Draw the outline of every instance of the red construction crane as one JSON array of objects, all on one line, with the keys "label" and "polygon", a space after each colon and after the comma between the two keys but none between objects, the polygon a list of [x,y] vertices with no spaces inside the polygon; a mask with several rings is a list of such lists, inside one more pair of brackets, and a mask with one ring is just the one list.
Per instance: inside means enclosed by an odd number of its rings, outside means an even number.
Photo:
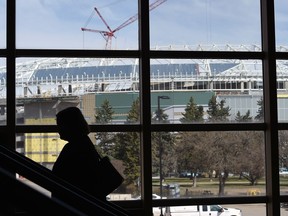
[{"label": "red construction crane", "polygon": [[[138,19],[138,13],[131,17],[119,26],[113,30],[112,30],[103,17],[97,8],[95,7],[94,9],[107,28],[108,30],[109,31],[91,29],[87,28],[81,28],[82,31],[87,31],[96,33],[100,33],[102,35],[106,42],[106,44],[105,48],[107,49],[111,49],[112,37],[116,38],[115,36],[115,32],[120,30],[121,29],[134,22]],[[156,0],[155,2],[150,4],[149,7],[149,12],[163,3],[167,1],[168,0]]]}]

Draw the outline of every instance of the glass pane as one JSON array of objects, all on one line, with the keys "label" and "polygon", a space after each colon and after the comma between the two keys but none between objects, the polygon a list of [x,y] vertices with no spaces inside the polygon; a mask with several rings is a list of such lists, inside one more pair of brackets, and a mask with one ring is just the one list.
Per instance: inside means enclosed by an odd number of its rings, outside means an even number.
[{"label": "glass pane", "polygon": [[6,1],[4,0],[0,0],[0,48],[5,48],[6,46],[6,15],[7,17],[6,10]]},{"label": "glass pane", "polygon": [[163,198],[184,198],[230,196],[257,196],[266,194],[265,183],[265,174],[264,133],[257,131],[236,131],[234,132],[153,132],[152,137],[152,162],[153,184],[153,192]]},{"label": "glass pane", "polygon": [[4,0],[0,0],[0,49],[5,48],[6,46],[6,16],[7,16],[6,11],[6,1]]},{"label": "glass pane", "polygon": [[0,125],[6,125],[6,113],[7,115],[6,108],[6,86],[7,88],[6,81],[6,59],[2,58],[0,58]]},{"label": "glass pane", "polygon": [[277,95],[278,101],[277,99],[278,111],[278,121],[281,122],[287,122],[288,120],[287,110],[288,106],[288,96],[287,92],[288,86],[288,82],[287,77],[288,79],[288,72],[287,74],[288,65],[287,67],[288,61],[286,60],[278,60],[277,63]]},{"label": "glass pane", "polygon": [[22,141],[16,143],[17,148],[19,152],[25,155],[25,156],[38,163],[49,169],[52,169],[53,165],[60,153],[63,147],[67,142],[63,140],[61,140],[59,134],[55,132],[56,133],[52,133],[45,132],[41,133],[32,133],[18,134],[19,140],[21,140]]},{"label": "glass pane", "polygon": [[278,132],[279,148],[279,171],[280,189],[280,194],[285,195],[287,194],[287,190],[288,174],[288,148],[287,144],[288,138],[288,131],[284,131],[284,130]]},{"label": "glass pane", "polygon": [[38,1],[29,2],[21,0],[16,2],[17,20],[17,48],[23,48],[70,49],[138,49],[138,18],[137,13],[138,8],[137,1],[128,1],[104,2],[96,4],[92,1],[81,2],[73,0],[68,2],[62,1],[52,0],[48,2]]},{"label": "glass pane", "polygon": [[281,209],[281,216],[288,216],[288,207],[287,203],[280,203]]},{"label": "glass pane", "polygon": [[[123,184],[118,188],[117,193],[119,194],[110,194],[110,200],[125,200],[138,199],[141,194],[141,176],[140,153],[140,133],[136,132],[120,132],[118,133],[106,133],[110,135],[110,140],[102,136],[100,143],[97,143],[98,148],[102,149],[102,155],[108,154],[114,158],[118,165],[117,169],[123,174],[125,180]],[[104,133],[96,133],[97,138]]]},{"label": "glass pane", "polygon": [[[89,136],[92,142],[94,143],[97,150],[102,156],[108,155],[112,163],[116,168],[125,178],[124,183],[115,191],[107,197],[110,200],[131,200],[140,195],[141,188],[140,175],[140,134],[135,132],[99,132],[97,133],[90,133]],[[52,169],[54,164],[67,141],[60,139],[59,133],[26,133],[24,134],[17,134],[17,140],[16,146],[18,152],[49,169]],[[18,177],[23,181],[28,182],[24,177],[19,175]],[[35,185],[32,182],[31,185]]]},{"label": "glass pane", "polygon": [[159,1],[164,3],[154,10],[156,11],[151,11],[150,19],[151,45],[151,49],[192,50],[221,50],[234,51],[238,50],[255,51],[261,49],[261,36],[260,13],[260,1],[254,0],[248,2],[245,0],[236,1],[238,0],[211,1],[213,0],[200,1],[182,0],[180,4],[179,1]]},{"label": "glass pane", "polygon": [[275,1],[275,21],[276,41],[276,47],[278,51],[288,52],[286,51],[288,51],[288,39],[287,41],[288,35],[287,27],[288,23],[288,2],[286,1],[281,0],[279,1]]},{"label": "glass pane", "polygon": [[[79,106],[85,115],[89,124],[114,124],[139,123],[139,78],[137,61],[134,59],[86,59],[52,58],[50,59],[18,59],[16,70],[16,94],[18,107],[24,117],[22,122],[18,122],[18,124],[55,124],[55,114],[60,110],[68,106]],[[130,116],[131,108],[136,109],[138,113],[137,116]]]},{"label": "glass pane", "polygon": [[163,123],[195,123],[230,122],[263,122],[263,90],[262,65],[261,61],[253,60],[226,60],[214,59],[210,60],[204,59],[188,59],[178,60],[154,59],[151,65],[151,99],[152,123],[158,123],[160,118]]}]

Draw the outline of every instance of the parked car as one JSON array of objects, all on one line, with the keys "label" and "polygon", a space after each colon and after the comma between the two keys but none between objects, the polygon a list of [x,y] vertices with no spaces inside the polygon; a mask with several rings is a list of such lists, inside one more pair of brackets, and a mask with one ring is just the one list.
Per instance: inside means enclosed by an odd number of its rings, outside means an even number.
[{"label": "parked car", "polygon": [[192,176],[191,172],[181,172],[179,176],[181,178],[190,178]]},{"label": "parked car", "polygon": [[[218,215],[225,216],[242,216],[242,212],[240,209],[234,208],[225,208],[219,205],[195,205],[193,206],[176,206],[166,207],[165,210],[165,216],[214,216],[220,216]],[[152,213],[156,216],[158,213],[155,208],[155,212]]]},{"label": "parked car", "polygon": [[280,167],[282,168],[279,168],[279,175],[282,176],[288,176],[288,168],[284,167]]}]

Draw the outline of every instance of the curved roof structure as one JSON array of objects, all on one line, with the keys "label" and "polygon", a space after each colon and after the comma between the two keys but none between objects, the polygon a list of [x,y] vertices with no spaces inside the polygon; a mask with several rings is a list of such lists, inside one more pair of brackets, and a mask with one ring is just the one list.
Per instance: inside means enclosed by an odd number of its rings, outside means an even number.
[{"label": "curved roof structure", "polygon": [[[16,91],[17,97],[31,96],[32,97],[41,94],[48,94],[53,95],[70,93],[78,95],[87,92],[110,91],[137,91],[139,84],[139,76],[138,59],[124,58],[105,59],[79,58],[40,58],[38,59],[21,59],[21,63],[17,64],[16,69]],[[241,91],[262,88],[262,62],[258,60],[218,59],[152,59],[150,71],[152,90],[202,90],[208,89],[216,91]],[[215,45],[176,46],[155,47],[154,50],[179,50],[202,51],[251,51],[256,52],[261,51],[261,47],[256,45]],[[277,61],[277,67],[278,81],[280,84],[288,81],[288,61]],[[0,67],[0,97],[5,97],[6,93],[6,67]],[[277,51],[288,51],[288,47],[277,47]]]}]

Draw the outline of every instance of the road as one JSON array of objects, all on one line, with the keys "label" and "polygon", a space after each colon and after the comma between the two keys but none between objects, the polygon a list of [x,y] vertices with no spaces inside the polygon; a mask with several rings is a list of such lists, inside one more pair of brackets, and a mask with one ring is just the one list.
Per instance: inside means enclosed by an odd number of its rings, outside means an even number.
[{"label": "road", "polygon": [[[242,210],[242,216],[264,216],[266,215],[266,211],[265,204],[240,204],[238,205],[221,205],[224,207],[234,208],[238,208]],[[31,186],[40,191],[48,196],[50,196],[50,192],[29,181],[22,181],[24,182]],[[281,208],[281,216],[288,216],[288,208]],[[158,216],[156,213],[155,216]]]},{"label": "road", "polygon": [[[242,210],[242,216],[264,216],[266,215],[266,211],[265,204],[244,204],[242,205],[223,205],[223,207],[233,208],[237,208]],[[288,216],[288,207],[287,209],[283,208],[281,208],[281,216]],[[158,211],[154,211],[154,216],[159,216],[160,214],[159,209]],[[221,216],[221,215],[222,214],[218,215]]]},{"label": "road", "polygon": [[[242,210],[242,216],[265,216],[266,214],[266,205],[264,204],[245,204],[241,205],[223,205],[223,207],[238,208]],[[288,216],[288,209],[282,208],[281,209],[281,216]]]}]

